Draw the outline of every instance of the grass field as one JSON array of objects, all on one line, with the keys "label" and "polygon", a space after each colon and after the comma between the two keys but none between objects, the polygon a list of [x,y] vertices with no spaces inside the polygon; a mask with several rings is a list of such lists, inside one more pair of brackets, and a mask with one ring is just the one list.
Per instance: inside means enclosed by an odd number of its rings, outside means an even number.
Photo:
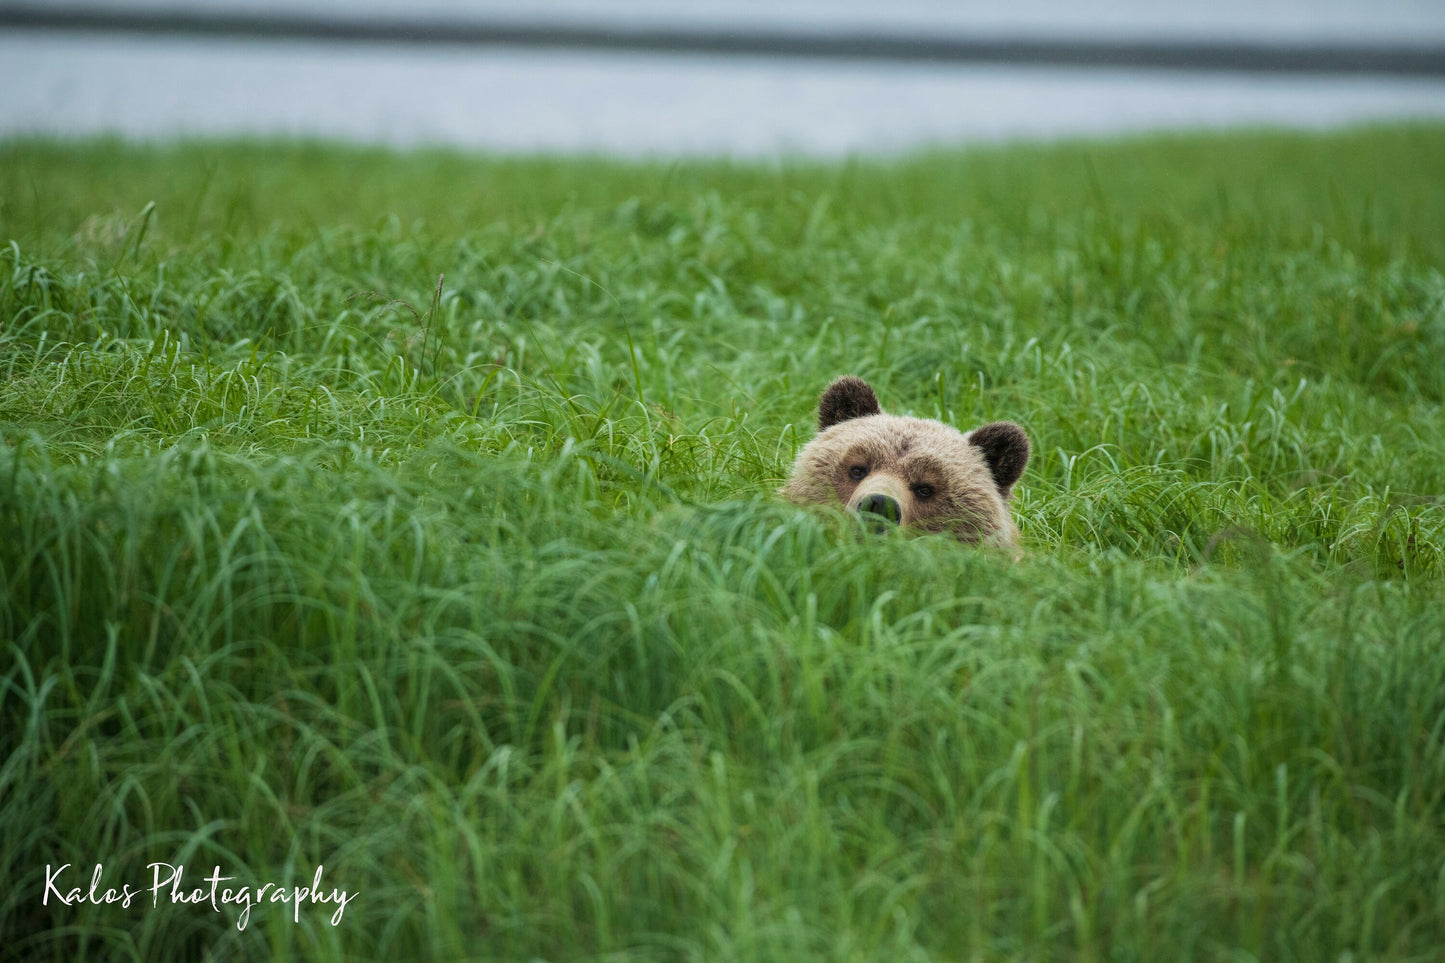
[{"label": "grass field", "polygon": [[[647,164],[388,153],[291,144],[0,143],[0,941],[7,959],[1302,961],[1440,960],[1445,919],[1445,128],[1426,125],[1307,135],[1255,133],[1016,147],[829,165]],[[1036,450],[1015,502],[1027,555],[1020,561],[937,537],[869,536],[841,513],[795,510],[772,495],[814,424],[817,393],[842,372],[868,377],[888,409],[970,425],[1007,417],[1027,427]],[[215,867],[237,888],[275,884],[261,904],[209,903]],[[293,900],[319,866],[346,905]],[[151,891],[158,863],[185,867],[184,889]]]}]

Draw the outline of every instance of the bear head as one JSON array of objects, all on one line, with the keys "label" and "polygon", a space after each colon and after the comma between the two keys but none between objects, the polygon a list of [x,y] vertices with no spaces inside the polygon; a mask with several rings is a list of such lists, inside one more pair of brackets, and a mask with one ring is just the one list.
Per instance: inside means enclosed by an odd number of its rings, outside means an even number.
[{"label": "bear head", "polygon": [[938,420],[893,416],[882,412],[873,389],[861,378],[846,376],[835,380],[822,395],[819,406],[819,432],[799,453],[789,479],[780,493],[796,504],[837,504],[880,522],[890,522],[927,531],[950,532],[964,543],[1017,546],[1018,534],[1008,507],[1012,488],[1027,464],[1031,445],[1022,428],[1011,422],[994,422],[964,433]]}]

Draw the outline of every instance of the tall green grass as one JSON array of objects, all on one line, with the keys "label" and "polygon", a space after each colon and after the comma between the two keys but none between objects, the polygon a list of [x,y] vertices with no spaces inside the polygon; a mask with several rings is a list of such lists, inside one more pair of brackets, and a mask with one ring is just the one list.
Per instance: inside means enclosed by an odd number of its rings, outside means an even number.
[{"label": "tall green grass", "polygon": [[[1007,148],[829,165],[645,164],[385,153],[293,144],[0,144],[0,812],[0,944],[22,959],[1435,960],[1445,929],[1445,129],[1407,126],[1312,136],[1257,133]],[[797,511],[772,496],[814,423],[817,392],[841,372],[869,377],[887,408],[958,423],[1019,420],[1036,445],[1015,504],[1027,554],[1020,562],[931,537],[873,537],[840,513]],[[184,864],[189,887],[218,867],[240,885],[322,883],[355,894],[336,926],[332,906],[254,906],[243,930],[235,906],[47,904],[45,871],[69,863],[68,886],[149,887],[152,863]]]}]

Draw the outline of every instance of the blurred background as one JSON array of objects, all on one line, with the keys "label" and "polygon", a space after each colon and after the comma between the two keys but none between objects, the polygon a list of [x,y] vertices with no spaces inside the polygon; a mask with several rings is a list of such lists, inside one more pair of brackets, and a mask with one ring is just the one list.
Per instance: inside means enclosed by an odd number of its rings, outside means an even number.
[{"label": "blurred background", "polygon": [[322,138],[402,146],[438,144],[502,151],[758,157],[885,154],[966,142],[1228,126],[1326,127],[1364,121],[1445,116],[1445,3],[1440,0],[1239,0],[1148,2],[865,0],[428,0],[67,0],[0,2],[0,136],[120,134],[134,138],[249,135]]}]

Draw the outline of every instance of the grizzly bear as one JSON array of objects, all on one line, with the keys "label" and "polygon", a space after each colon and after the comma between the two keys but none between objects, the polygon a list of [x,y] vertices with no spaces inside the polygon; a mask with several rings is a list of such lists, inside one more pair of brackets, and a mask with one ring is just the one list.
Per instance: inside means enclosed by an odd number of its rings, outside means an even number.
[{"label": "grizzly bear", "polygon": [[839,504],[880,524],[893,523],[933,532],[949,532],[966,543],[1016,547],[1019,535],[1008,508],[1012,487],[1023,472],[1030,454],[1030,443],[1023,429],[1011,422],[994,422],[964,433],[940,421],[889,415],[882,412],[872,387],[859,377],[845,376],[834,381],[820,397],[818,434],[800,450],[790,477],[780,493],[796,504]]}]

